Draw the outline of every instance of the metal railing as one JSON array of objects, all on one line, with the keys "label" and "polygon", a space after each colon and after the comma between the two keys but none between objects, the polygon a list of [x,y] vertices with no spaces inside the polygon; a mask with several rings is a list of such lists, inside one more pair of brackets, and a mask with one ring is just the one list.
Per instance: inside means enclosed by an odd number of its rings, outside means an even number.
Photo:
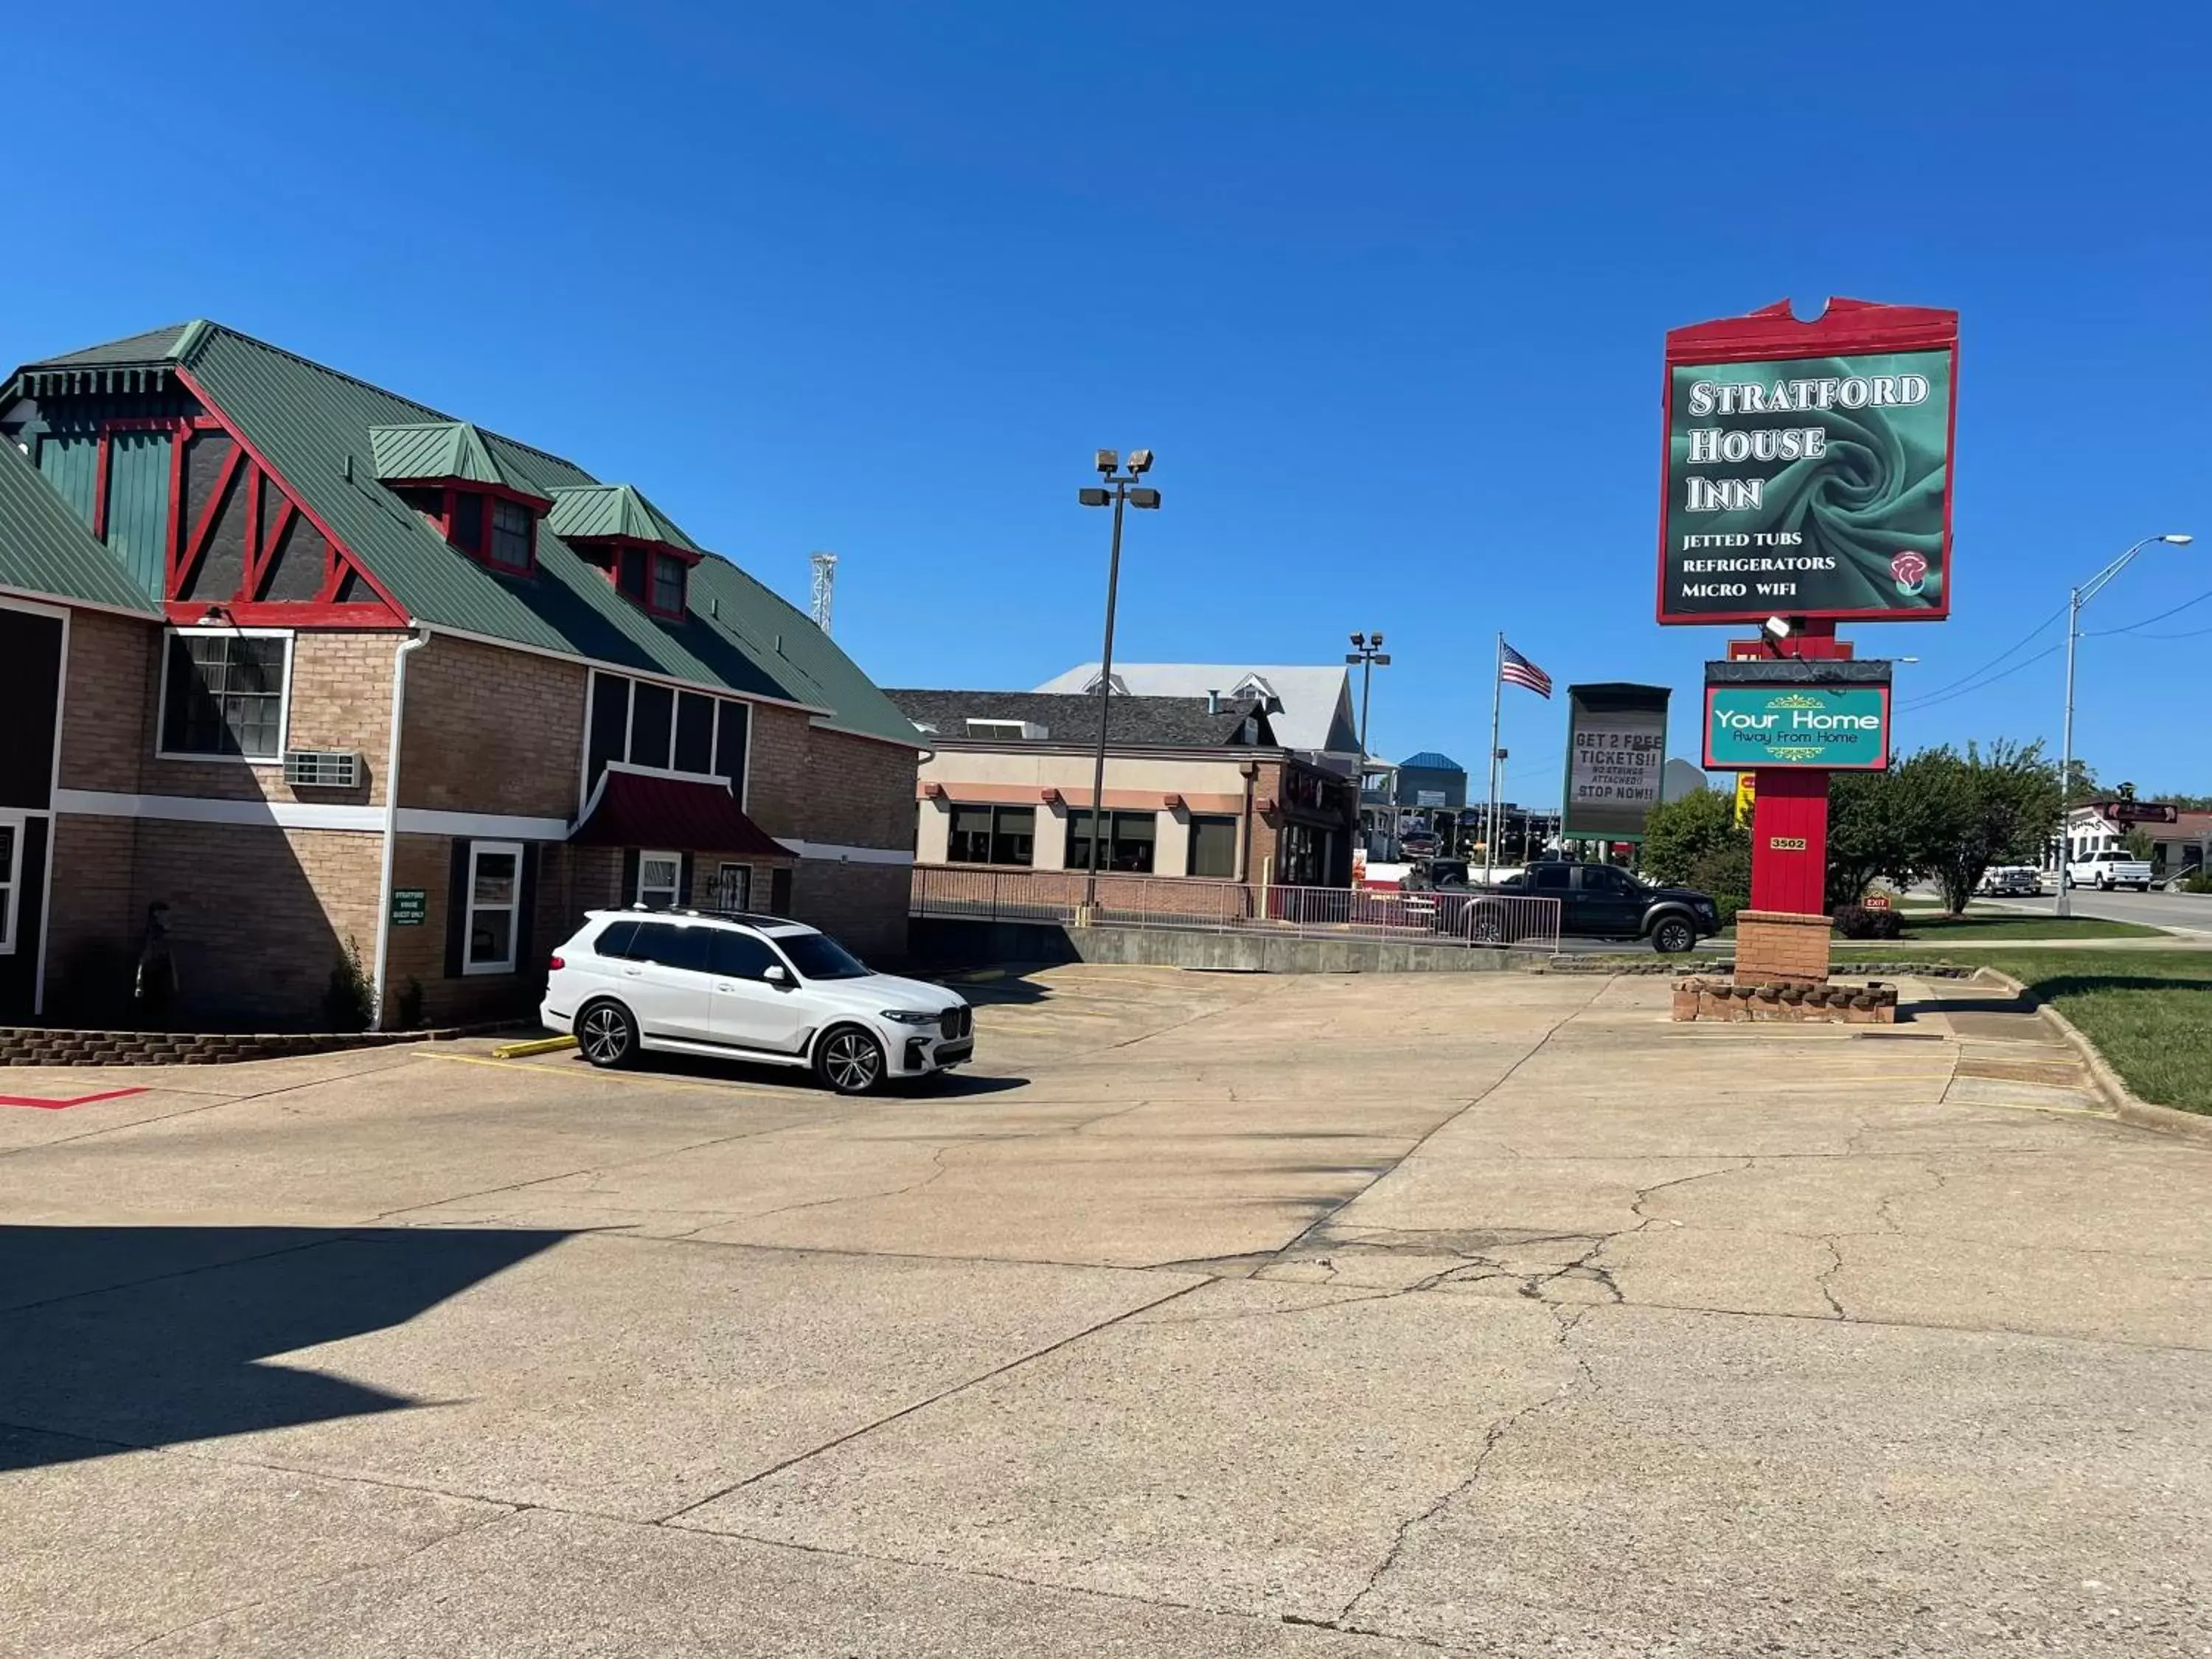
[{"label": "metal railing", "polygon": [[[1413,891],[1248,884],[1100,873],[1089,921],[1102,926],[1215,932],[1254,931],[1285,936],[1505,947],[1556,953],[1559,942],[1560,906],[1557,899],[1448,891]],[[917,865],[913,869],[909,915],[917,917],[1076,925],[1081,921],[1088,878],[1085,872],[1026,872]]]}]

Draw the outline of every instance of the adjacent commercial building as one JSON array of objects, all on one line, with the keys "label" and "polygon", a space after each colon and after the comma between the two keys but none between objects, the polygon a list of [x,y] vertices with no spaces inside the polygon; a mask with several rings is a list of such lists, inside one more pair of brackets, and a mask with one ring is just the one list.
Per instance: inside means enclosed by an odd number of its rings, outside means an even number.
[{"label": "adjacent commercial building", "polygon": [[1046,874],[1088,869],[1095,805],[1102,813],[1097,869],[1125,875],[1296,885],[1349,885],[1357,820],[1356,778],[1284,744],[1272,698],[1118,695],[1111,696],[1103,800],[1092,800],[1099,704],[1096,693],[893,690],[888,695],[927,746],[918,775],[915,854],[919,863]]},{"label": "adjacent commercial building", "polygon": [[2126,846],[2130,831],[2137,831],[2151,843],[2150,861],[2155,876],[2162,879],[2187,871],[2208,867],[2212,854],[2212,812],[2176,810],[2174,823],[2117,823],[2106,810],[2110,802],[2074,807],[2067,815],[2063,843],[2045,866],[2055,872],[2057,851],[2069,861],[2085,860],[2099,852],[2118,850]]},{"label": "adjacent commercial building", "polygon": [[[1267,708],[1278,744],[1319,769],[1357,778],[1362,760],[1349,672],[1342,666],[1249,665],[1116,662],[1114,670],[1114,695],[1255,702]],[[1096,661],[1073,667],[1035,689],[1041,694],[1097,695],[1100,666]]]},{"label": "adjacent commercial building", "polygon": [[861,951],[902,951],[918,737],[878,689],[801,613],[690,537],[639,489],[215,324],[198,320],[26,365],[0,386],[0,663],[14,695],[0,760],[0,1019],[126,1019],[150,932],[165,934],[181,1020],[313,1023],[351,953],[397,1005],[439,1022],[516,1014],[535,1004],[545,953],[591,906],[708,902],[781,909],[836,931]]},{"label": "adjacent commercial building", "polygon": [[1399,762],[1395,769],[1395,804],[1402,808],[1431,811],[1447,810],[1455,813],[1468,806],[1468,773],[1451,757],[1435,750],[1422,751]]}]

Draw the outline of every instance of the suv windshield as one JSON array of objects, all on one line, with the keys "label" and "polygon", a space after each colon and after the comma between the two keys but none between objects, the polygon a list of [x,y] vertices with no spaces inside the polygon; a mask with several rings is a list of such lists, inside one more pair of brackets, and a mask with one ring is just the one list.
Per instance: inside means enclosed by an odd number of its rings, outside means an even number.
[{"label": "suv windshield", "polygon": [[809,980],[837,980],[867,976],[871,971],[843,949],[836,941],[823,933],[777,935],[773,942],[785,953],[801,977]]}]

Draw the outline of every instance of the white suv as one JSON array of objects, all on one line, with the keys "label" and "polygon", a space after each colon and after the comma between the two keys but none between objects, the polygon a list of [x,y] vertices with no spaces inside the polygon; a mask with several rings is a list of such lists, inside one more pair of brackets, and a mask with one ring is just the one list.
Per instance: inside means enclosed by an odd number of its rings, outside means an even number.
[{"label": "white suv", "polygon": [[583,1057],[602,1068],[629,1065],[642,1048],[812,1068],[823,1085],[844,1095],[866,1094],[890,1078],[925,1076],[969,1060],[973,1052],[973,1011],[961,997],[942,987],[872,972],[827,935],[801,923],[766,915],[629,910],[590,912],[582,928],[552,956],[540,1018],[548,1029],[576,1036]]}]

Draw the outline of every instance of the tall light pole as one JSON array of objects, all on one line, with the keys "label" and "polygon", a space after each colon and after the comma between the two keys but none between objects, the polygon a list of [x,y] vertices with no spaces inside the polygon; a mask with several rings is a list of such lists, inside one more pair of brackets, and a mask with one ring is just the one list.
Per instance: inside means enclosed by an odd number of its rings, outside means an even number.
[{"label": "tall light pole", "polygon": [[1389,666],[1392,659],[1381,650],[1384,635],[1376,629],[1370,635],[1357,631],[1349,635],[1353,651],[1346,654],[1345,663],[1362,665],[1363,675],[1358,739],[1360,752],[1360,771],[1357,787],[1362,801],[1361,819],[1364,831],[1365,825],[1364,799],[1370,756],[1368,747],[1368,721],[1371,699],[1371,673],[1374,666]]},{"label": "tall light pole", "polygon": [[2070,590],[2068,611],[2064,707],[2062,730],[2061,781],[2062,811],[2059,884],[2054,914],[2062,918],[2071,916],[2070,893],[2067,872],[2070,805],[2072,744],[2076,678],[2076,646],[2081,635],[2080,615],[2082,606],[2110,583],[2145,548],[2155,543],[2187,546],[2194,538],[2191,533],[2169,533],[2143,538],[2080,586]]},{"label": "tall light pole", "polygon": [[1109,488],[1086,487],[1079,491],[1079,502],[1087,507],[1113,506],[1113,512],[1103,642],[1099,684],[1100,711],[1091,811],[1085,908],[1095,907],[1101,844],[1108,821],[1103,803],[1112,678],[1112,659],[1124,505],[1154,510],[1160,506],[1160,491],[1148,487],[1133,487],[1153,464],[1153,453],[1147,448],[1131,451],[1126,474],[1117,474],[1121,462],[1115,450],[1097,450],[1094,464]]}]

